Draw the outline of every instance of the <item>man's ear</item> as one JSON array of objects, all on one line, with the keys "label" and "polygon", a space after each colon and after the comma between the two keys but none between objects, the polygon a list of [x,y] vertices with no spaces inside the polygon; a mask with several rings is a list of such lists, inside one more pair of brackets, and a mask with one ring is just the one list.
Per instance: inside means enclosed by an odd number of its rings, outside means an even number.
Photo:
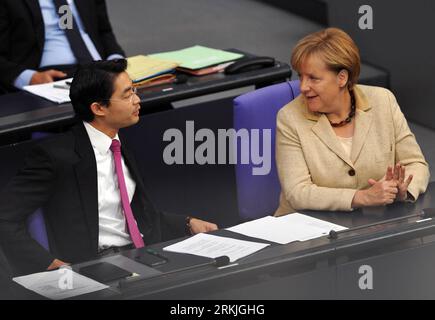
[{"label": "man's ear", "polygon": [[349,74],[348,70],[344,69],[341,69],[337,76],[338,80],[338,83],[341,88],[345,87],[348,83],[349,78]]},{"label": "man's ear", "polygon": [[95,116],[104,116],[106,112],[107,106],[105,106],[97,102],[93,102],[90,106],[91,111],[92,111]]}]

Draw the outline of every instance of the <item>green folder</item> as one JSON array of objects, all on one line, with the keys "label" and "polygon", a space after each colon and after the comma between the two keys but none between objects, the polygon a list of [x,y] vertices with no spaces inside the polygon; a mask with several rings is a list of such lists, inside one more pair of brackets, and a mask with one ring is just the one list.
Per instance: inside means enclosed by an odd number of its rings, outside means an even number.
[{"label": "green folder", "polygon": [[179,67],[195,70],[226,62],[235,60],[243,57],[243,54],[234,53],[202,46],[198,45],[191,47],[180,50],[168,52],[153,54],[149,55],[149,56],[165,60],[175,61],[179,63]]}]

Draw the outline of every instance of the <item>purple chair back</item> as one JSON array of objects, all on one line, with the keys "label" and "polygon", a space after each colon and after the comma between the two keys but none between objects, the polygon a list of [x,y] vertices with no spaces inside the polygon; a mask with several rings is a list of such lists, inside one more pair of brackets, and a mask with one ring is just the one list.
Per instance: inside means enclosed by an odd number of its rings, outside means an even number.
[{"label": "purple chair back", "polygon": [[[299,81],[295,80],[265,87],[242,95],[234,99],[234,109],[233,114],[234,126],[236,130],[245,128],[249,130],[254,129],[271,129],[271,169],[268,175],[253,175],[252,169],[259,166],[253,164],[251,160],[249,164],[240,164],[241,150],[239,144],[237,147],[237,164],[235,165],[237,190],[239,214],[242,220],[250,220],[273,214],[277,208],[279,203],[280,185],[277,173],[275,159],[275,143],[276,121],[277,112],[284,106],[298,96],[300,92],[299,87]],[[252,159],[249,155],[247,159]]]},{"label": "purple chair back", "polygon": [[34,239],[42,246],[48,251],[49,251],[49,245],[46,228],[45,222],[42,209],[39,209],[36,211],[28,218],[27,223],[28,230],[32,238]]},{"label": "purple chair back", "polygon": [[[4,168],[0,170],[0,189],[6,186],[23,166],[25,162],[25,159],[29,152],[35,145],[34,141],[27,141],[0,147],[0,154],[2,155],[0,159],[0,168]],[[41,244],[44,248],[49,249],[45,221],[41,210],[39,209],[29,216],[26,222],[27,230],[32,238]]]}]

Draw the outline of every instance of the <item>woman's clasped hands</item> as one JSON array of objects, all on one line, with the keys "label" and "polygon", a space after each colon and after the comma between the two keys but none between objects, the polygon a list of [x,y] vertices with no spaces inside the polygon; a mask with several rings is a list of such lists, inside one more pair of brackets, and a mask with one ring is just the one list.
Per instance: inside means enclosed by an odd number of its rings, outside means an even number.
[{"label": "woman's clasped hands", "polygon": [[413,178],[412,174],[405,179],[405,175],[406,171],[404,166],[398,163],[394,166],[388,166],[385,176],[381,179],[377,181],[373,179],[368,180],[370,187],[364,190],[358,190],[354,196],[353,207],[371,206],[375,206],[391,204],[395,201],[406,201],[408,194],[408,187]]}]

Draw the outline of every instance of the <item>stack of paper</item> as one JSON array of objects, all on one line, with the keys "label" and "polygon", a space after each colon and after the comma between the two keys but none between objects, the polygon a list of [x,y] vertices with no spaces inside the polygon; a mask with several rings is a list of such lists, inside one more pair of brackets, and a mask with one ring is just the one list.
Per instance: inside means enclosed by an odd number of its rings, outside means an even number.
[{"label": "stack of paper", "polygon": [[270,245],[268,244],[240,240],[229,238],[200,233],[188,239],[164,248],[163,250],[173,252],[190,254],[212,258],[216,258],[222,256],[228,256],[231,263],[243,257],[247,256]]},{"label": "stack of paper", "polygon": [[180,50],[155,54],[150,55],[153,57],[172,61],[176,61],[180,64],[178,69],[196,75],[201,75],[216,72],[223,71],[225,67],[229,65],[228,63],[243,57],[243,54],[234,53],[216,49],[200,46],[195,46]]},{"label": "stack of paper", "polygon": [[167,59],[165,60],[160,59],[149,56],[139,55],[127,58],[128,64],[127,68],[127,72],[134,83],[138,83],[158,77],[169,74],[173,73],[178,65],[178,63]]},{"label": "stack of paper", "polygon": [[69,85],[73,79],[71,78],[67,79],[44,84],[26,86],[22,89],[31,93],[60,104],[63,103],[70,102],[69,91]]},{"label": "stack of paper", "polygon": [[252,237],[278,243],[285,244],[295,241],[304,241],[328,235],[331,230],[338,231],[348,229],[345,227],[314,218],[298,213],[294,213],[279,217],[268,216],[263,218],[248,222],[229,228],[227,230],[246,235]]}]

